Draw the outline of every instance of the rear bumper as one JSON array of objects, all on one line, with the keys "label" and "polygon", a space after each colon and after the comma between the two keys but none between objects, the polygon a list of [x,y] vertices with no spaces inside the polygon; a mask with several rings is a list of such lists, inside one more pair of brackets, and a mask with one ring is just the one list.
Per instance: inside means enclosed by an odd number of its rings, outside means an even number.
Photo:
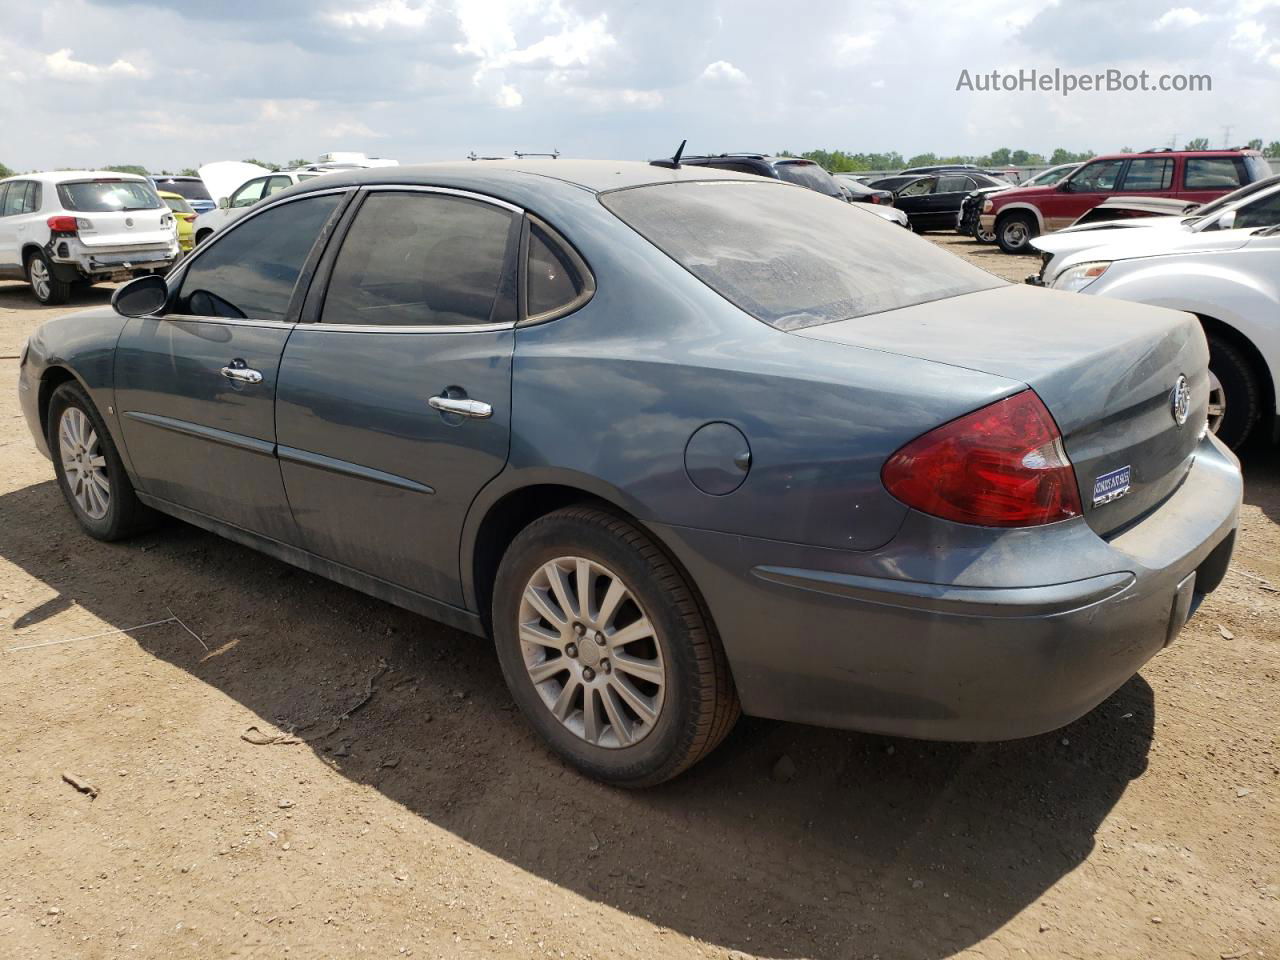
[{"label": "rear bumper", "polygon": [[177,240],[167,245],[128,249],[112,249],[94,250],[81,244],[55,240],[50,245],[53,263],[67,269],[73,269],[87,277],[131,271],[165,269],[172,265],[181,252]]},{"label": "rear bumper", "polygon": [[[872,557],[672,527],[661,531],[700,587],[723,639],[745,712],[777,719],[929,739],[1000,740],[1042,733],[1069,723],[1100,703],[1173,639],[1202,596],[1218,584],[1231,557],[1242,489],[1237,461],[1216,440],[1206,439],[1183,485],[1159,509],[1108,542],[1076,520],[1020,535],[989,534],[989,547],[965,555],[965,583],[947,584],[892,575],[916,560],[892,557],[893,543]],[[925,563],[942,564],[949,537],[939,537]],[[937,528],[937,521],[914,514],[904,527]],[[1054,581],[1051,574],[1065,569],[1071,579]]]}]

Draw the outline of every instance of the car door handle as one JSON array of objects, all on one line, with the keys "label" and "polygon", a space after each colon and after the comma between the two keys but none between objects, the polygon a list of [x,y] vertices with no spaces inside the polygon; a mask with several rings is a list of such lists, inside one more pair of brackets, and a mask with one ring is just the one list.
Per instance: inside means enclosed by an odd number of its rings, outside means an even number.
[{"label": "car door handle", "polygon": [[477,419],[486,419],[492,417],[492,407],[488,403],[471,399],[459,399],[441,396],[433,396],[428,399],[429,406],[443,413],[450,413]]},{"label": "car door handle", "polygon": [[221,368],[221,374],[227,379],[241,383],[258,384],[263,381],[263,376],[260,371],[248,367],[244,360],[237,358],[228,365]]}]

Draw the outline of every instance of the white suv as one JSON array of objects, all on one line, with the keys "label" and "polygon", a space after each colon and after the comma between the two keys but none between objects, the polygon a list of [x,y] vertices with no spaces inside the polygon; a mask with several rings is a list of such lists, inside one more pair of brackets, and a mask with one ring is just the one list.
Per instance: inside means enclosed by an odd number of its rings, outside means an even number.
[{"label": "white suv", "polygon": [[[265,173],[245,181],[228,196],[218,197],[218,208],[202,214],[194,222],[194,240],[197,245],[201,244],[215,232],[228,225],[243,214],[258,201],[306,180],[322,175],[330,171],[300,169]],[[201,167],[201,175],[217,183],[217,178],[205,175],[206,167]]]},{"label": "white suv", "polygon": [[167,269],[180,256],[173,214],[146,178],[112,172],[64,171],[23,175],[0,180],[0,278],[27,280],[40,303],[59,304],[68,301],[73,285],[111,279],[116,280]]}]

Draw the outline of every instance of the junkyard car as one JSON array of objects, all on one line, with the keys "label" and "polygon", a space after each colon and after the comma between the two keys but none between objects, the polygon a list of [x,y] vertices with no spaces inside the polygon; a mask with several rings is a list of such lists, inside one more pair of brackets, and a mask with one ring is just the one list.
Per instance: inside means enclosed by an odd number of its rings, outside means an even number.
[{"label": "junkyard car", "polygon": [[742,710],[753,715],[926,738],[999,740],[1053,729],[1092,709],[1173,639],[1201,597],[1219,584],[1231,554],[1241,494],[1238,462],[1206,429],[1208,351],[1198,323],[1184,313],[1010,285],[859,208],[777,180],[713,169],[562,160],[430,165],[332,174],[269,197],[163,277],[145,277],[117,290],[113,305],[46,322],[31,337],[20,364],[20,405],[78,523],[107,541],[140,529],[156,509],[493,641],[512,695],[533,728],[564,758],[591,775],[632,787],[670,778],[715,748]]},{"label": "junkyard car", "polygon": [[182,252],[190,252],[194,247],[194,224],[197,214],[185,198],[178,194],[165,191],[159,191],[159,195],[172,212],[174,216],[179,246]]},{"label": "junkyard car", "polygon": [[221,196],[218,201],[218,208],[198,216],[194,225],[194,239],[196,244],[201,244],[216,232],[234,221],[259,201],[294,185],[325,174],[324,170],[292,170],[271,172],[266,171],[244,182],[226,196]]},{"label": "junkyard car", "polygon": [[962,202],[956,225],[956,232],[966,236],[971,236],[983,243],[996,243],[996,237],[993,231],[984,231],[981,227],[979,221],[984,201],[991,194],[1010,190],[1054,185],[1076,170],[1081,165],[1073,163],[1056,165],[1041,172],[1016,185],[1002,182],[997,184],[978,188],[967,195]]},{"label": "junkyard car", "polygon": [[1269,177],[1272,173],[1267,162],[1257,150],[1185,151],[1162,150],[1135,154],[1120,154],[1096,157],[1056,185],[993,195],[984,201],[980,222],[982,230],[994,232],[1002,249],[1011,253],[1024,252],[1034,236],[1071,225],[1086,212],[1111,196],[1122,195],[1168,198],[1197,203],[1209,202],[1244,185]]},{"label": "junkyard car", "polygon": [[1280,191],[1270,191],[1251,206],[1209,215],[1216,228],[1118,231],[1108,243],[1056,256],[1049,285],[1054,288],[1181,309],[1197,316],[1203,326],[1209,344],[1210,400],[1208,425],[1226,445],[1238,448],[1260,430],[1274,440],[1280,433],[1276,402],[1280,380],[1280,255]]},{"label": "junkyard car", "polygon": [[111,279],[125,279],[150,271],[167,269],[179,255],[174,216],[145,177],[111,172],[63,171],[22,175],[0,181],[0,278],[27,280],[37,300],[45,304],[65,304],[75,285]]}]

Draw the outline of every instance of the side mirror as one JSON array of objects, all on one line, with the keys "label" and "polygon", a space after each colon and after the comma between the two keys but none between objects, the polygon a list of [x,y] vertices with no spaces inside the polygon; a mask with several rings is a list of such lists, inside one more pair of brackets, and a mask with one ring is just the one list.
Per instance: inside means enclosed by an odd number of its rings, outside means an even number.
[{"label": "side mirror", "polygon": [[1070,180],[1063,180],[1057,185],[1057,189],[1059,192],[1070,193],[1074,190]]},{"label": "side mirror", "polygon": [[1237,217],[1237,210],[1228,210],[1219,217],[1215,225],[1215,229],[1222,230],[1229,230],[1234,228]]},{"label": "side mirror", "polygon": [[227,197],[223,197],[218,200],[218,209],[227,209],[230,205]]},{"label": "side mirror", "polygon": [[163,277],[152,274],[136,278],[116,289],[112,296],[111,305],[116,312],[124,317],[137,318],[151,316],[162,310],[168,300],[169,294],[167,283]]}]

